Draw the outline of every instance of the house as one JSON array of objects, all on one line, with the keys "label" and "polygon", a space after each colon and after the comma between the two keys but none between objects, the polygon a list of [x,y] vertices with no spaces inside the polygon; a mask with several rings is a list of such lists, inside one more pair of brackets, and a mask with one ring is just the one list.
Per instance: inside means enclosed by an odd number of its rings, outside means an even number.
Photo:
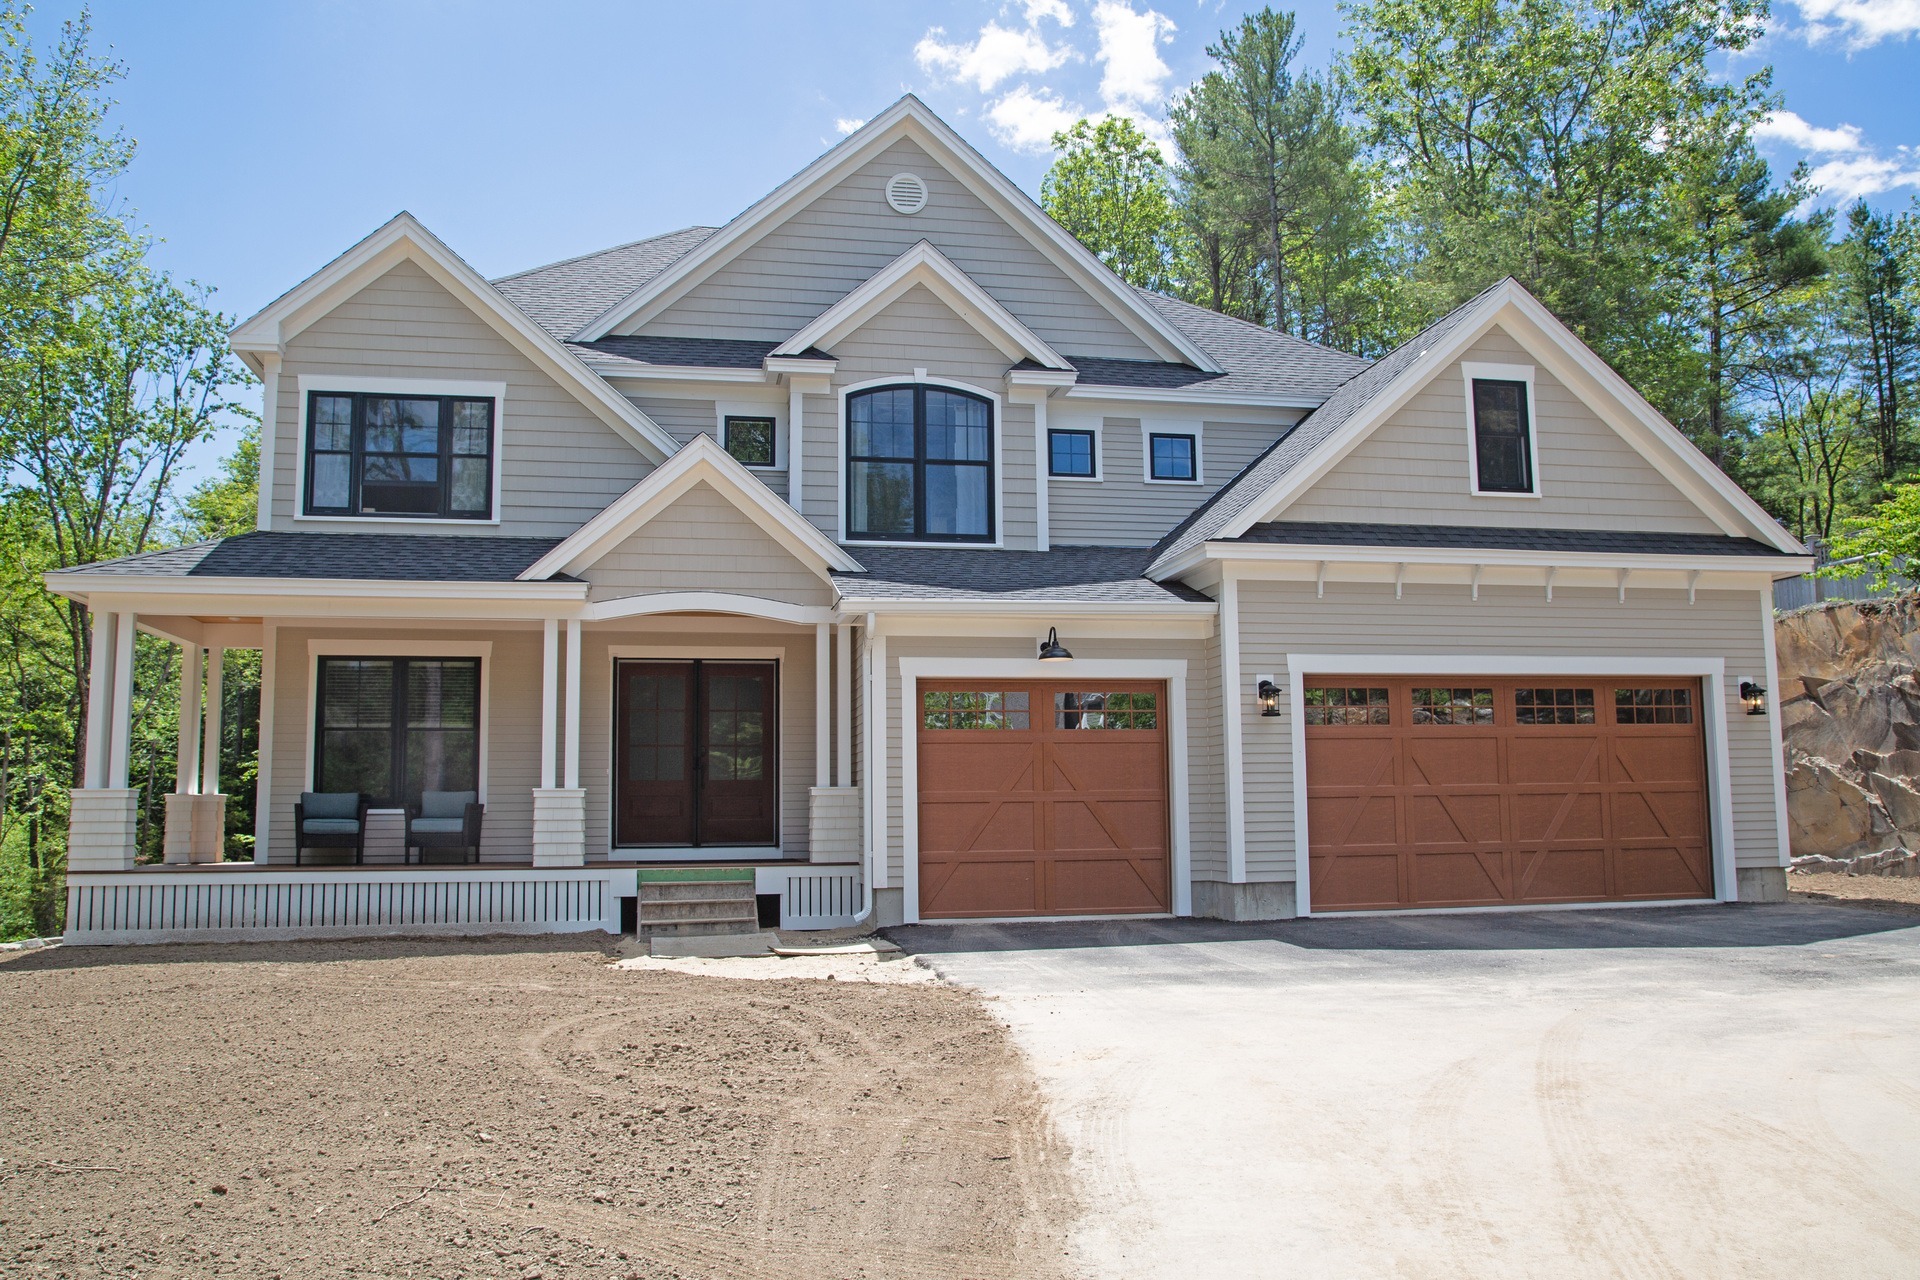
[{"label": "house", "polygon": [[[1191,914],[1245,921],[1343,912],[1781,899],[1787,854],[1781,736],[1772,705],[1771,583],[1810,567],[1804,550],[1521,286],[1500,281],[1374,364],[1127,286],[916,99],[899,101],[725,226],[675,232],[488,281],[408,214],[397,216],[233,331],[232,345],[265,383],[258,531],[47,575],[97,617],[84,786],[72,792],[69,919],[73,940],[617,929],[654,885],[730,886],[791,928],[922,921]],[[165,866],[135,866],[127,742],[135,630],[177,642],[183,654],[181,767],[168,806]],[[219,862],[223,799],[216,758],[223,652],[263,654],[255,861]],[[485,810],[478,863],[406,860],[402,808],[428,790],[475,791]],[[304,791],[367,795],[365,862],[296,850],[294,807]]]}]

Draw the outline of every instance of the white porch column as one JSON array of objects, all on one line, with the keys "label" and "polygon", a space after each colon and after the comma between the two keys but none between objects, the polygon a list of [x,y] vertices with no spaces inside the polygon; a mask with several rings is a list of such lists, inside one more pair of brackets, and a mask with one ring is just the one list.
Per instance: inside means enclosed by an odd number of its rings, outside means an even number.
[{"label": "white porch column", "polygon": [[70,871],[106,871],[131,869],[135,859],[136,793],[126,786],[132,686],[133,613],[95,613],[93,623],[84,779],[86,785],[69,793],[68,867]]},{"label": "white porch column", "polygon": [[83,785],[89,790],[106,786],[111,721],[109,711],[111,706],[112,658],[116,620],[113,613],[94,613],[91,618],[92,628]]},{"label": "white porch column", "polygon": [[181,672],[179,686],[176,781],[176,794],[198,794],[199,783],[201,688],[203,649],[198,645],[181,645]]},{"label": "white porch column", "polygon": [[201,762],[201,778],[200,793],[204,795],[220,795],[220,751],[223,735],[223,668],[224,650],[216,646],[209,648],[207,655],[205,706],[205,734]]},{"label": "white porch column", "polygon": [[566,641],[565,686],[565,788],[576,789],[580,786],[579,776],[581,693],[581,622],[577,617],[567,620]]},{"label": "white porch column", "polygon": [[[542,683],[542,747],[540,785],[533,793],[532,863],[536,866],[583,866],[585,847],[585,794],[578,784],[579,655],[580,625],[577,619],[568,619],[565,706],[561,703],[559,618],[545,619]],[[563,713],[567,724],[566,787],[555,786],[559,778],[560,721]]]},{"label": "white porch column", "polygon": [[836,653],[836,688],[837,692],[836,725],[836,786],[845,787],[853,786],[852,759],[852,678],[851,655],[853,629],[848,623],[838,626]]},{"label": "white porch column", "polygon": [[542,720],[541,789],[553,789],[557,782],[558,707],[557,702],[559,631],[558,619],[549,617],[544,621]]},{"label": "white porch column", "polygon": [[820,621],[815,628],[815,775],[815,786],[823,788],[831,785],[832,727],[830,624]]}]

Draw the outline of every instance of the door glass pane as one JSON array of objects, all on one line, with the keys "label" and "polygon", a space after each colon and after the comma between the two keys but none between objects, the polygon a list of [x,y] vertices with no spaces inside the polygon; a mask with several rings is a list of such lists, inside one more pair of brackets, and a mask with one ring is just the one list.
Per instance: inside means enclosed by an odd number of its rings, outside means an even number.
[{"label": "door glass pane", "polygon": [[985,536],[989,530],[988,505],[988,472],[984,466],[929,464],[926,468],[926,534],[941,536]]},{"label": "door glass pane", "polygon": [[708,779],[718,782],[762,780],[766,775],[766,677],[759,675],[730,675],[714,674],[707,677],[706,755]]},{"label": "door glass pane", "polygon": [[857,462],[850,463],[849,494],[851,506],[850,530],[857,534],[892,537],[911,537],[915,531],[912,463]]},{"label": "door glass pane", "polygon": [[627,677],[627,740],[624,754],[626,779],[637,782],[678,782],[686,778],[686,706],[687,675],[683,671],[663,672],[635,672]]}]

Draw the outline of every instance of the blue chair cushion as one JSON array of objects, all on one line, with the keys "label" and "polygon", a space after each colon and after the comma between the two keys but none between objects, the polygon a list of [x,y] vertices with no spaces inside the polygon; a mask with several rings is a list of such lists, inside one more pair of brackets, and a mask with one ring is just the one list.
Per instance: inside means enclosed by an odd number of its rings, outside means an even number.
[{"label": "blue chair cushion", "polygon": [[429,817],[414,819],[410,825],[411,832],[430,834],[458,834],[464,831],[464,820],[459,818],[449,818]]},{"label": "blue chair cushion", "polygon": [[422,792],[420,814],[422,819],[440,819],[463,818],[466,804],[477,802],[477,793],[473,791],[429,791]]},{"label": "blue chair cushion", "polygon": [[356,819],[348,818],[307,818],[303,825],[303,834],[316,835],[350,835],[359,833],[360,825]]},{"label": "blue chair cushion", "polygon": [[302,793],[301,800],[305,817],[309,819],[357,819],[359,803],[359,793]]}]

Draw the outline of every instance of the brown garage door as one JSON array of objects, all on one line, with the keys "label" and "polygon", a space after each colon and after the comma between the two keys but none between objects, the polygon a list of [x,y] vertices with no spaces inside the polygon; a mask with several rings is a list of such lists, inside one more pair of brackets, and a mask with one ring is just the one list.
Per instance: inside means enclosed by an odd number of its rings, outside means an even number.
[{"label": "brown garage door", "polygon": [[1322,910],[1712,898],[1700,685],[1696,679],[1598,679],[1378,678],[1343,676],[1306,679],[1305,721],[1311,905]]},{"label": "brown garage door", "polygon": [[1095,687],[1058,682],[922,681],[918,738],[920,911],[925,919],[1166,912],[1169,908],[1168,779],[1164,690],[1152,682],[1102,682]]}]

